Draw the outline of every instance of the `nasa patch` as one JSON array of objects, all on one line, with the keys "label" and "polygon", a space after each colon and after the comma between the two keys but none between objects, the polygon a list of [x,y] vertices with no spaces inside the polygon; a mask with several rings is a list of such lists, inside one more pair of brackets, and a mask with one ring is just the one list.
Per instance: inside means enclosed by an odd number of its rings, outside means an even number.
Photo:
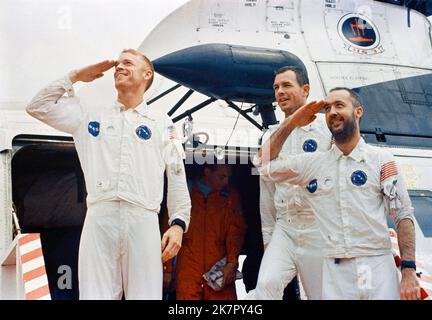
[{"label": "nasa patch", "polygon": [[315,193],[318,187],[317,179],[313,179],[308,185],[307,187],[306,185],[307,190],[311,193]]},{"label": "nasa patch", "polygon": [[150,128],[145,125],[140,125],[140,126],[136,128],[136,134],[139,138],[144,140],[148,140],[151,138],[152,134]]},{"label": "nasa patch", "polygon": [[315,140],[311,139],[307,140],[306,140],[303,145],[303,151],[306,152],[311,153],[316,151],[318,146],[317,142]]},{"label": "nasa patch", "polygon": [[89,134],[93,136],[93,137],[97,137],[99,135],[100,131],[100,123],[96,121],[90,121],[88,125],[88,130]]},{"label": "nasa patch", "polygon": [[357,186],[361,186],[365,184],[367,180],[367,176],[366,173],[360,170],[356,170],[358,171],[353,172],[351,176],[351,180],[353,184]]}]

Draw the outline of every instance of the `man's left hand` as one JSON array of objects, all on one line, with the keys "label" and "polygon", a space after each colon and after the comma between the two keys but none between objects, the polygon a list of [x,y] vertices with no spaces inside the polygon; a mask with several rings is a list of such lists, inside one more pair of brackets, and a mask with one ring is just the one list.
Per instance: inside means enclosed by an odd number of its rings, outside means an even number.
[{"label": "man's left hand", "polygon": [[224,288],[228,285],[232,284],[235,280],[237,265],[236,263],[227,263],[227,264],[219,269],[219,271],[222,271],[224,279],[222,287]]},{"label": "man's left hand", "polygon": [[401,300],[417,300],[421,299],[421,294],[420,287],[416,273],[414,269],[408,268],[406,268],[402,270],[402,278],[400,288],[400,296]]},{"label": "man's left hand", "polygon": [[169,260],[176,256],[181,247],[183,235],[183,229],[178,225],[173,225],[165,232],[162,238],[161,244],[162,254],[162,264]]}]

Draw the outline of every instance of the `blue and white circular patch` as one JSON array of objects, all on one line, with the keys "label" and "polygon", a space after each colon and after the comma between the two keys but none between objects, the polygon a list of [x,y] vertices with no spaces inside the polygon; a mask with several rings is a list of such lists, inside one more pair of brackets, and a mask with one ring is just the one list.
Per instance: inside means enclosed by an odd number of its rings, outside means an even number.
[{"label": "blue and white circular patch", "polygon": [[93,137],[97,137],[99,135],[100,131],[100,123],[96,121],[90,121],[88,125],[88,131]]},{"label": "blue and white circular patch", "polygon": [[362,55],[375,55],[384,52],[384,49],[382,44],[379,30],[372,20],[372,19],[364,15],[357,13],[349,13],[340,18],[337,29],[339,35],[344,42],[344,48],[350,52]]},{"label": "blue and white circular patch", "polygon": [[360,170],[353,172],[351,176],[351,180],[353,184],[357,186],[361,186],[365,184],[367,180],[367,176],[366,173]]},{"label": "blue and white circular patch", "polygon": [[149,127],[145,126],[146,125],[142,125],[136,128],[136,134],[139,138],[144,140],[148,140],[151,138],[152,134],[152,133]]},{"label": "blue and white circular patch", "polygon": [[316,151],[318,146],[317,142],[315,140],[311,139],[304,141],[303,148],[304,152],[309,152],[311,153]]},{"label": "blue and white circular patch", "polygon": [[317,179],[313,179],[308,185],[307,187],[306,185],[307,190],[311,193],[315,193],[318,187]]}]

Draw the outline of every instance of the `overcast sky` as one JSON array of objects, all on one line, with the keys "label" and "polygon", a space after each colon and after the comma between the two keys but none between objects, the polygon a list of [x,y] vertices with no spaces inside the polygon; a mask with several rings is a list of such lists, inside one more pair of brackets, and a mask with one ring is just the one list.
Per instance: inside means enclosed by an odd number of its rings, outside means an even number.
[{"label": "overcast sky", "polygon": [[63,75],[66,71],[108,58],[116,58],[122,48],[137,48],[148,34],[161,20],[178,7],[187,2],[186,0],[6,0],[0,0],[0,107],[6,103],[19,104],[23,101],[27,101],[43,86],[49,82]]}]

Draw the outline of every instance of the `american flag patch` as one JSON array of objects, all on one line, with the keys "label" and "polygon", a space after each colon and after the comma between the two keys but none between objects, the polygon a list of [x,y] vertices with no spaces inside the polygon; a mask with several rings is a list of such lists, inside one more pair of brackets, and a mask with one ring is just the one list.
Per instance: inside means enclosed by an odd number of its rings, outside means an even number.
[{"label": "american flag patch", "polygon": [[167,130],[168,132],[168,136],[170,140],[173,140],[177,138],[176,129],[174,125],[169,125],[171,126],[168,126]]},{"label": "american flag patch", "polygon": [[391,161],[386,163],[381,167],[380,181],[382,182],[389,178],[389,177],[398,175],[398,172],[397,167],[395,161]]}]

